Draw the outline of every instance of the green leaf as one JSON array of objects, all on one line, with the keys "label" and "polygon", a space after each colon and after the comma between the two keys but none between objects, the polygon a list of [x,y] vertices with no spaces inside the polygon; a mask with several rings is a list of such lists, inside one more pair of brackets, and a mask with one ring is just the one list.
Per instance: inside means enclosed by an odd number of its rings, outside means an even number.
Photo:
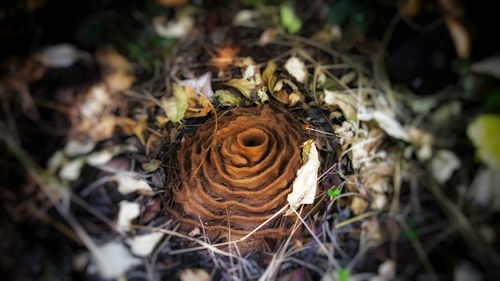
[{"label": "green leaf", "polygon": [[292,34],[297,32],[301,29],[302,25],[302,23],[300,19],[295,12],[293,8],[290,4],[281,4],[280,7],[280,22],[283,27],[287,32]]},{"label": "green leaf", "polygon": [[330,200],[334,200],[333,199],[341,194],[341,190],[339,188],[335,188],[334,187],[330,188],[327,192],[328,197],[329,195]]},{"label": "green leaf", "polygon": [[337,273],[337,280],[340,281],[348,281],[349,279],[349,271],[346,269],[340,269]]},{"label": "green leaf", "polygon": [[500,170],[500,115],[488,114],[482,114],[476,118],[473,122],[468,125],[467,130],[467,134],[469,138],[473,143],[476,148],[476,152],[480,159],[491,168],[496,170]]}]

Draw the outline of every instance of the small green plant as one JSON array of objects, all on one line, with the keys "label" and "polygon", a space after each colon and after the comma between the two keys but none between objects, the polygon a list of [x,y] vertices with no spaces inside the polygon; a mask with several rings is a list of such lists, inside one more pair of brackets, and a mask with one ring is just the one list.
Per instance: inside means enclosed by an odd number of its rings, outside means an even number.
[{"label": "small green plant", "polygon": [[330,200],[334,200],[333,199],[341,194],[341,190],[339,188],[334,187],[330,188],[327,192],[328,197],[329,195]]}]

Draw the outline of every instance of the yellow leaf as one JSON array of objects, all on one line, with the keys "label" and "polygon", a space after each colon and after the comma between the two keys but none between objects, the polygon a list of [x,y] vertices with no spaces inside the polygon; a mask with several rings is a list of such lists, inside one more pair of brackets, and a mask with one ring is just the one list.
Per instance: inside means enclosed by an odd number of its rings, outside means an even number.
[{"label": "yellow leaf", "polygon": [[188,93],[186,92],[186,88],[174,83],[172,86],[173,93],[173,97],[166,99],[162,97],[161,104],[162,108],[165,112],[170,121],[175,123],[179,122],[183,118],[188,106]]},{"label": "yellow leaf", "polygon": [[221,105],[228,106],[239,106],[241,103],[241,98],[231,93],[230,91],[226,90],[218,90],[215,92],[215,96]]},{"label": "yellow leaf", "polygon": [[191,95],[191,96],[188,101],[188,106],[187,110],[184,115],[184,118],[205,117],[210,112],[212,108],[212,104],[208,101],[206,97],[201,95]]},{"label": "yellow leaf", "polygon": [[263,73],[262,77],[262,81],[265,86],[271,91],[273,90],[276,84],[277,80],[275,73],[277,66],[274,62],[273,63],[272,61],[268,63]]},{"label": "yellow leaf", "polygon": [[245,79],[232,79],[224,83],[228,86],[232,87],[236,89],[245,97],[249,99],[251,99],[251,93],[256,87],[256,85],[250,81]]}]

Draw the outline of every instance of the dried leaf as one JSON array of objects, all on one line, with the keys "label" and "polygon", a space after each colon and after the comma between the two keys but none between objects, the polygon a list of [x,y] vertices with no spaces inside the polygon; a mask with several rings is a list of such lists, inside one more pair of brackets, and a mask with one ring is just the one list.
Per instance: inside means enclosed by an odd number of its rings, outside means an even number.
[{"label": "dried leaf", "polygon": [[189,16],[184,16],[177,19],[166,22],[166,18],[163,16],[158,16],[153,19],[153,25],[156,32],[158,36],[166,38],[180,38],[185,36],[191,31],[194,26],[194,19]]},{"label": "dried leaf", "polygon": [[245,97],[249,99],[251,99],[251,95],[252,91],[256,88],[256,85],[250,81],[245,79],[232,79],[224,83],[228,86],[232,87],[236,89]]},{"label": "dried leaf", "polygon": [[257,10],[242,9],[235,15],[233,21],[233,25],[237,26],[256,27],[257,25],[256,21],[260,15],[260,14]]},{"label": "dried leaf", "polygon": [[294,92],[295,93],[290,94],[288,98],[289,100],[289,106],[294,106],[301,100],[300,95]]},{"label": "dried leaf", "polygon": [[230,66],[234,63],[237,57],[237,53],[240,52],[238,48],[226,46],[227,47],[223,47],[216,50],[216,55],[211,59],[210,64],[214,66],[218,69],[220,70],[224,70]]},{"label": "dried leaf", "polygon": [[130,239],[127,239],[127,244],[131,247],[131,251],[134,255],[142,257],[146,257],[150,255],[159,241],[161,240],[164,234],[160,232],[154,232],[146,234],[140,235],[135,236]]},{"label": "dried leaf", "polygon": [[72,45],[68,44],[60,44],[47,47],[37,54],[37,58],[47,67],[59,68],[63,68],[71,66],[77,61],[78,61],[82,54],[77,48]]},{"label": "dried leaf", "polygon": [[92,166],[101,166],[105,164],[110,160],[117,155],[128,152],[136,152],[137,150],[138,149],[134,146],[130,145],[116,145],[114,146],[100,151],[94,152],[86,157],[86,163]]},{"label": "dried leaf", "polygon": [[293,76],[296,80],[303,84],[307,83],[308,78],[309,74],[305,65],[303,61],[296,57],[290,57],[286,62],[284,66],[288,73]]},{"label": "dried leaf", "polygon": [[348,94],[342,94],[335,91],[331,91],[324,88],[324,102],[329,105],[338,106],[343,113],[345,118],[350,121],[354,121],[357,117],[356,106],[356,98]]},{"label": "dried leaf", "polygon": [[431,164],[431,171],[435,179],[440,183],[444,183],[450,179],[454,171],[458,169],[461,164],[460,160],[453,152],[446,150],[438,150],[432,159]]},{"label": "dried leaf", "polygon": [[292,207],[295,210],[303,204],[310,204],[314,203],[316,192],[318,175],[318,171],[320,166],[319,155],[313,140],[309,140],[303,143],[302,157],[303,159],[303,165],[297,172],[297,176],[292,185],[292,192],[288,195],[287,200],[291,208],[288,212],[288,214],[293,213]]},{"label": "dried leaf", "polygon": [[498,188],[500,185],[500,174],[497,170],[481,168],[477,173],[474,178],[470,186],[468,191],[467,196],[471,201],[474,204],[482,208],[490,207],[494,212],[500,210],[500,188]]},{"label": "dried leaf", "polygon": [[277,66],[274,62],[270,61],[267,65],[262,75],[262,81],[269,91],[272,91],[275,87],[277,80],[278,80],[275,74],[275,73]]},{"label": "dried leaf", "polygon": [[485,74],[491,75],[497,79],[500,79],[500,56],[493,56],[484,59],[480,61],[476,62],[471,65],[471,71],[476,73]]},{"label": "dried leaf", "polygon": [[109,115],[102,117],[101,121],[95,124],[89,124],[94,126],[88,128],[88,134],[90,138],[94,141],[100,141],[111,138],[114,132],[116,125],[116,120],[115,116]]},{"label": "dried leaf", "polygon": [[445,16],[445,22],[447,26],[454,43],[456,52],[459,58],[464,59],[469,58],[470,54],[471,45],[469,33],[462,23],[452,16]]},{"label": "dried leaf", "polygon": [[125,274],[129,270],[134,267],[141,264],[141,259],[136,257],[132,256],[125,246],[122,243],[113,241],[100,246],[93,254],[93,262],[97,267],[99,273],[102,278],[109,279],[118,278]]},{"label": "dried leaf", "polygon": [[117,175],[114,177],[114,181],[116,181],[118,185],[118,191],[122,194],[129,194],[134,192],[138,192],[145,195],[154,195],[154,193],[150,185],[143,179],[130,176],[126,175]]},{"label": "dried leaf", "polygon": [[264,46],[274,41],[277,37],[280,31],[278,28],[271,27],[271,28],[266,29],[261,35],[258,42],[260,46]]},{"label": "dried leaf", "polygon": [[200,77],[186,80],[182,80],[180,83],[181,85],[190,87],[197,93],[204,95],[209,101],[213,101],[214,92],[213,91],[211,85],[211,80],[212,76],[211,72],[207,72],[201,76]]},{"label": "dried leaf", "polygon": [[201,117],[207,116],[212,109],[212,104],[204,97],[206,96],[196,95],[191,95],[191,96],[188,101],[188,106],[187,110],[184,115],[184,118],[188,118]]},{"label": "dried leaf", "polygon": [[180,122],[183,118],[188,106],[188,93],[186,92],[186,88],[179,85],[174,83],[172,86],[173,92],[173,97],[166,99],[162,99],[161,102],[162,109],[166,112],[166,114],[170,121],[175,123]]},{"label": "dried leaf", "polygon": [[365,199],[358,197],[354,197],[352,201],[351,200],[350,208],[354,215],[359,215],[363,213],[366,209],[368,205],[367,201]]},{"label": "dried leaf", "polygon": [[85,163],[85,157],[79,157],[62,166],[62,167],[59,173],[59,177],[64,180],[73,181],[78,179],[81,173],[81,171]]},{"label": "dried leaf", "polygon": [[211,279],[209,275],[205,270],[201,269],[185,269],[180,271],[179,275],[179,279],[182,281],[210,281]]},{"label": "dried leaf", "polygon": [[409,135],[408,131],[403,128],[401,124],[392,117],[385,113],[386,112],[378,111],[365,110],[360,112],[358,116],[359,120],[364,121],[369,121],[374,120],[378,123],[379,127],[385,131],[389,135],[395,138],[400,140],[409,141]]},{"label": "dried leaf", "polygon": [[121,55],[112,47],[105,47],[99,49],[96,54],[96,58],[98,62],[103,73],[104,79],[111,90],[122,91],[129,89],[132,85],[135,80],[135,76],[133,74],[134,69],[132,65],[125,57]]},{"label": "dried leaf", "polygon": [[230,91],[226,90],[218,90],[215,92],[215,96],[221,105],[228,106],[239,106],[241,103],[241,98],[231,93]]},{"label": "dried leaf", "polygon": [[69,157],[73,157],[86,154],[93,150],[96,144],[96,142],[91,140],[82,140],[70,139],[66,144],[64,148],[64,154]]},{"label": "dried leaf", "polygon": [[135,219],[140,215],[140,207],[139,203],[134,202],[122,201],[119,204],[119,210],[117,220],[117,224],[116,228],[118,232],[126,232],[130,230],[131,222]]},{"label": "dried leaf", "polygon": [[154,159],[147,162],[141,164],[141,166],[145,172],[152,172],[156,170],[160,167],[161,163],[161,161],[157,159]]}]

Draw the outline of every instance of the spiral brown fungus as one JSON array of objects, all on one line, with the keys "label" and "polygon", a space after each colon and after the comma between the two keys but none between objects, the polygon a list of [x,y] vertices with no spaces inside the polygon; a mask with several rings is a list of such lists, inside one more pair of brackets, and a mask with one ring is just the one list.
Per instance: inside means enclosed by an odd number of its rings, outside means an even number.
[{"label": "spiral brown fungus", "polygon": [[283,215],[273,216],[287,204],[287,196],[292,190],[292,183],[301,164],[301,153],[300,146],[305,139],[302,127],[288,114],[275,110],[268,106],[232,110],[225,113],[216,121],[210,121],[200,127],[193,136],[188,136],[182,144],[177,156],[180,168],[181,186],[173,192],[176,206],[170,211],[180,223],[181,230],[188,232],[198,227],[213,242],[235,241],[252,233],[249,238],[239,242],[238,246],[242,252],[260,249],[269,242],[289,235],[292,219]]}]

